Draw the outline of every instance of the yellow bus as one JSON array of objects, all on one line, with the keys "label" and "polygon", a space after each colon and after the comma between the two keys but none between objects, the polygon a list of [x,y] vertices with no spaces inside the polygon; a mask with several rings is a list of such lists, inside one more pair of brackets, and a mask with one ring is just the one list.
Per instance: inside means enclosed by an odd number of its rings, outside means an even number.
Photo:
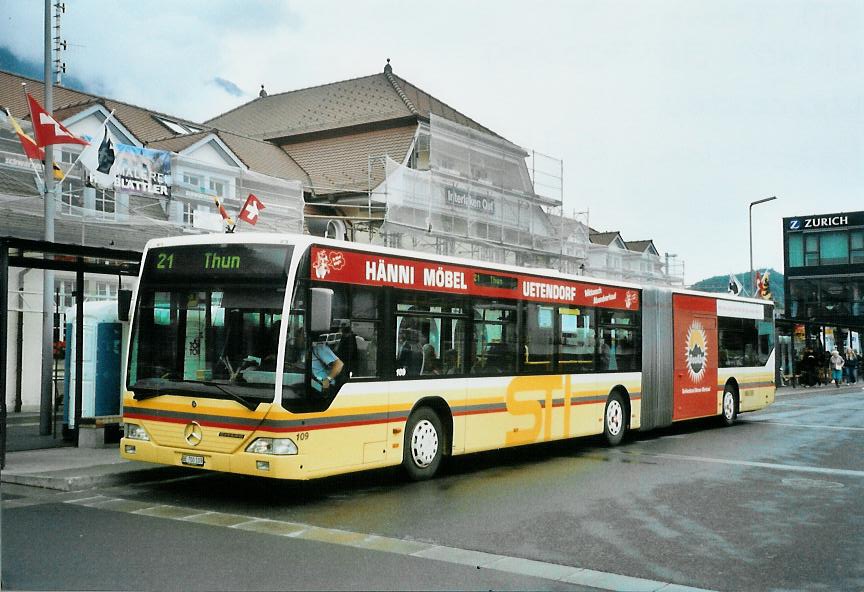
[{"label": "yellow bus", "polygon": [[774,329],[772,305],[763,301],[604,280],[304,236],[267,234],[161,238],[147,244],[136,291],[124,381],[122,457],[133,460],[252,475],[299,480],[401,464],[413,480],[434,476],[443,457],[567,438],[603,434],[610,445],[620,444],[629,430],[647,430],[694,418],[713,416],[730,425],[739,413],[761,409],[774,401]]}]

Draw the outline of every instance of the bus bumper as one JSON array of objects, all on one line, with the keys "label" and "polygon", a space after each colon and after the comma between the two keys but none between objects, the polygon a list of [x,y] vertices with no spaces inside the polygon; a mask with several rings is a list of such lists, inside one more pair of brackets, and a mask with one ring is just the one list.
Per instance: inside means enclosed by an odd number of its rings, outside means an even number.
[{"label": "bus bumper", "polygon": [[152,442],[122,438],[120,444],[121,457],[128,460],[209,471],[226,472],[282,479],[303,480],[311,478],[308,473],[304,474],[302,455],[273,455],[248,453],[244,452],[229,454],[182,448],[174,448],[156,445]]}]

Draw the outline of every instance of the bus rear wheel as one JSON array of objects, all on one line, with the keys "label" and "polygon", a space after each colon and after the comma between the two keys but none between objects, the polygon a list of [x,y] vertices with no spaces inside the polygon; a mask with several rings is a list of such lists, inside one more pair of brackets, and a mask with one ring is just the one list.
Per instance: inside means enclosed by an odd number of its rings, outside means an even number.
[{"label": "bus rear wheel", "polygon": [[627,430],[627,412],[623,397],[617,391],[611,393],[606,403],[604,414],[604,435],[607,441],[610,446],[618,446],[623,440]]},{"label": "bus rear wheel", "polygon": [[737,398],[734,389],[727,385],[724,389],[722,401],[722,410],[721,421],[722,425],[729,426],[733,425],[737,417]]},{"label": "bus rear wheel", "polygon": [[427,407],[421,407],[412,413],[407,423],[405,432],[403,452],[403,466],[410,479],[418,481],[432,478],[437,472],[442,460],[444,444],[444,433],[441,421],[437,414],[431,409]]}]

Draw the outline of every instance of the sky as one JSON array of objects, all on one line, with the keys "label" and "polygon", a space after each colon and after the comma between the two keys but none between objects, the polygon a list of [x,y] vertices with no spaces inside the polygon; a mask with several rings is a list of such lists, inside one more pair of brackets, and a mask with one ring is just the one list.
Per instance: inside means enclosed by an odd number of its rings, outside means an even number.
[{"label": "sky", "polygon": [[[437,1],[421,3],[366,1],[150,0],[146,2],[67,0],[60,30],[66,42],[67,85],[199,122],[253,99],[262,85],[272,94],[381,72],[388,57],[395,73],[513,142],[563,160],[565,212],[586,212],[593,229],[620,231],[625,240],[652,239],[658,250],[684,260],[686,282],[749,269],[748,204],[771,195],[778,199],[753,207],[753,253],[755,267],[783,268],[781,217],[864,210],[864,1],[704,0]],[[41,77],[43,49],[43,2],[1,0],[0,68]]]}]

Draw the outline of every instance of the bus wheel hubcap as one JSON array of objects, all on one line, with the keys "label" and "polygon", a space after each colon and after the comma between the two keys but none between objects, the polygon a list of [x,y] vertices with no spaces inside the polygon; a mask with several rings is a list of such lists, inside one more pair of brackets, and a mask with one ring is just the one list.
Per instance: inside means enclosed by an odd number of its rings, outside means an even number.
[{"label": "bus wheel hubcap", "polygon": [[411,438],[411,451],[414,462],[418,467],[423,468],[427,467],[432,463],[437,453],[438,447],[438,434],[431,422],[427,420],[422,420],[415,425]]},{"label": "bus wheel hubcap", "polygon": [[734,398],[731,392],[727,391],[724,396],[724,414],[727,419],[731,419],[733,415],[734,411]]},{"label": "bus wheel hubcap", "polygon": [[612,400],[609,404],[606,415],[606,420],[608,432],[612,435],[616,435],[620,432],[623,422],[623,410],[620,403],[616,400]]}]

